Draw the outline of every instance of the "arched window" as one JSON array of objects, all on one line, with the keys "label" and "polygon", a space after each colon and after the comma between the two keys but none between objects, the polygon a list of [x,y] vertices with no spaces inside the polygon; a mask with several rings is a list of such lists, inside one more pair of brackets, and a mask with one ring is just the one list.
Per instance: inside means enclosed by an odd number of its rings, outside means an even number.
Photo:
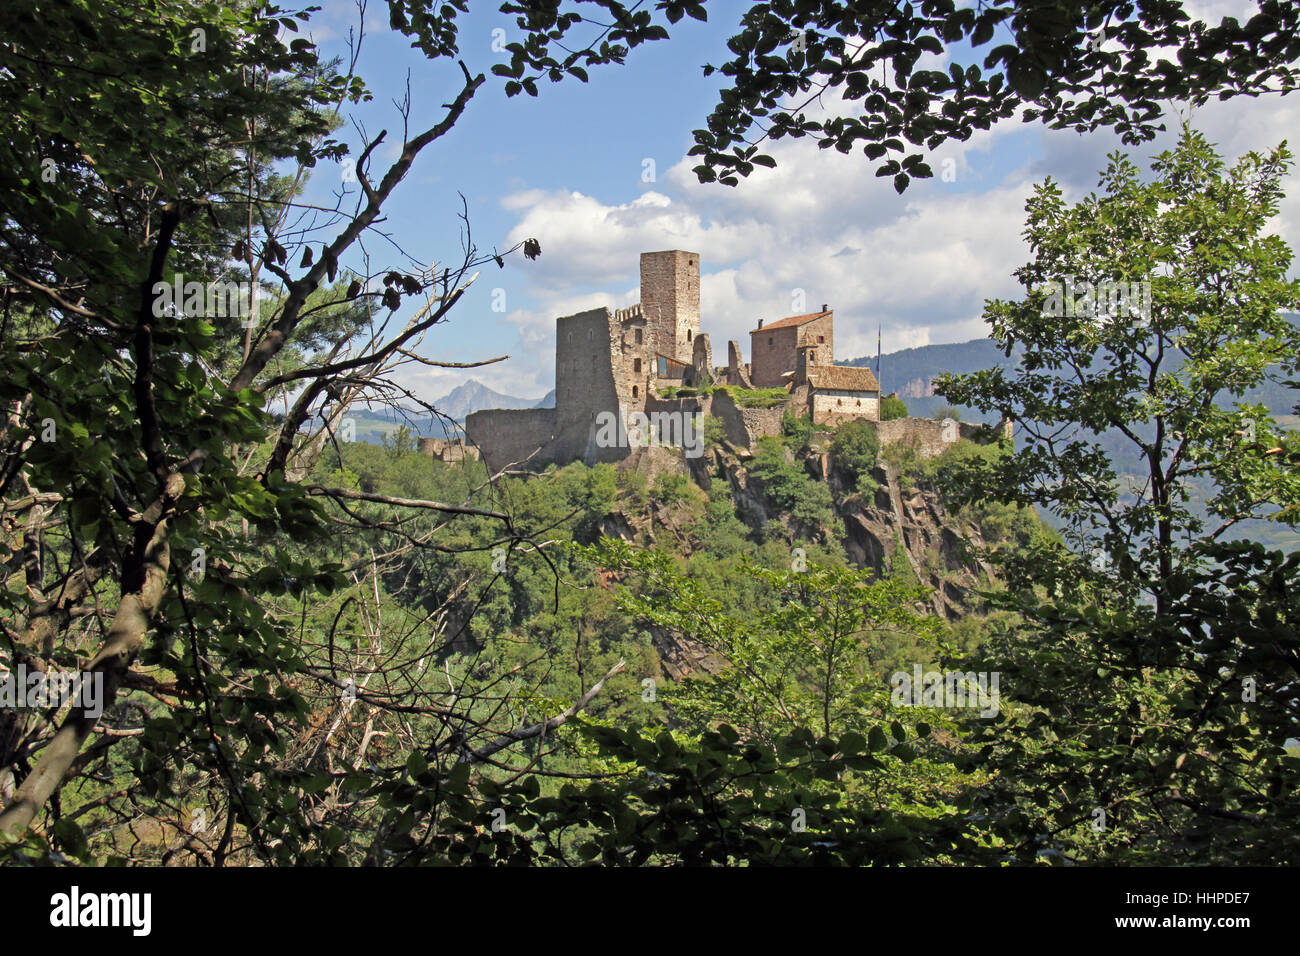
[{"label": "arched window", "polygon": [[837,406],[842,406],[842,399],[837,399]]},{"label": "arched window", "polygon": [[594,330],[588,328],[587,333],[587,338],[589,342],[593,341],[594,334]]},{"label": "arched window", "polygon": [[633,385],[632,390],[632,395],[634,398],[638,396],[639,393],[638,386]]},{"label": "arched window", "polygon": [[692,331],[688,329],[686,334],[686,338],[688,342],[691,341],[692,335]]}]

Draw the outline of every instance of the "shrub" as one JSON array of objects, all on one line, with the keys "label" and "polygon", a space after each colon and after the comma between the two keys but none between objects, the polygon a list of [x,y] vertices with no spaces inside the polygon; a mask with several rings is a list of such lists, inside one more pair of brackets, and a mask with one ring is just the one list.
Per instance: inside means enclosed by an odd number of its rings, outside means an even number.
[{"label": "shrub", "polygon": [[813,480],[797,465],[787,461],[785,448],[779,439],[769,437],[760,439],[755,457],[749,467],[750,474],[759,480],[769,501],[798,524],[806,527],[827,528],[833,521],[831,492],[823,483]]},{"label": "shrub", "polygon": [[874,426],[867,421],[848,421],[840,426],[830,446],[831,455],[836,466],[852,485],[865,476],[869,476],[876,463],[880,450],[879,440]]},{"label": "shrub", "polygon": [[797,456],[805,455],[809,452],[812,438],[815,432],[810,417],[797,415],[793,409],[787,409],[782,418],[782,436],[787,447]]},{"label": "shrub", "polygon": [[715,416],[705,416],[704,421],[704,439],[707,446],[715,446],[719,445],[726,440],[726,433],[724,425],[721,419]]}]

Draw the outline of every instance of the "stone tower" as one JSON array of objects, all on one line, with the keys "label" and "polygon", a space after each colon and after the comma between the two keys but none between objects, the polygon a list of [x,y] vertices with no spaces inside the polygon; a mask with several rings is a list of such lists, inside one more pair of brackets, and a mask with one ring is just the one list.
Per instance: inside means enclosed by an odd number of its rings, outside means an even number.
[{"label": "stone tower", "polygon": [[700,333],[700,281],[699,254],[692,252],[673,250],[640,254],[640,287],[642,312],[653,335],[655,351],[687,365],[691,364],[695,339]]}]

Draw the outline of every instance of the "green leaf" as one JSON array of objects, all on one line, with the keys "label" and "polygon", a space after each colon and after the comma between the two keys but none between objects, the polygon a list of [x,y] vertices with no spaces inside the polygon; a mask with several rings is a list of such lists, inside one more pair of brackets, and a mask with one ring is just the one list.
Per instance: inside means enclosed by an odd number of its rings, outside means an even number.
[{"label": "green leaf", "polygon": [[874,753],[880,752],[889,747],[890,743],[889,737],[881,727],[878,725],[872,727],[869,733],[867,742],[870,751]]}]

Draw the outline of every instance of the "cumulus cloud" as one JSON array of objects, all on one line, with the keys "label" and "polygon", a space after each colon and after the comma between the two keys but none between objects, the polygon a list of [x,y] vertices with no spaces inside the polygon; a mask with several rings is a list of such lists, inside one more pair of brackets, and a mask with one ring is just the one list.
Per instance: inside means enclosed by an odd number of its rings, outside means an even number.
[{"label": "cumulus cloud", "polygon": [[[760,319],[772,320],[829,305],[837,316],[837,358],[846,359],[874,352],[877,327],[882,326],[891,349],[937,341],[960,341],[984,334],[980,318],[984,298],[1014,291],[1008,272],[1025,258],[1020,232],[1027,189],[1023,181],[978,192],[961,190],[961,171],[971,168],[971,157],[988,153],[994,134],[947,147],[935,160],[937,170],[947,168],[957,175],[917,182],[900,198],[888,179],[876,178],[864,157],[821,150],[808,140],[787,140],[768,147],[779,167],[759,172],[735,189],[699,183],[686,157],[667,171],[659,187],[623,202],[608,203],[577,191],[525,189],[503,198],[503,206],[519,216],[510,241],[537,235],[549,253],[528,276],[535,307],[508,315],[530,353],[553,347],[554,317],[605,304],[619,308],[637,300],[638,255],[642,251],[677,248],[700,252],[702,324],[720,355],[727,339],[737,339],[748,354],[748,333]],[[596,290],[626,289],[619,297]]]}]

